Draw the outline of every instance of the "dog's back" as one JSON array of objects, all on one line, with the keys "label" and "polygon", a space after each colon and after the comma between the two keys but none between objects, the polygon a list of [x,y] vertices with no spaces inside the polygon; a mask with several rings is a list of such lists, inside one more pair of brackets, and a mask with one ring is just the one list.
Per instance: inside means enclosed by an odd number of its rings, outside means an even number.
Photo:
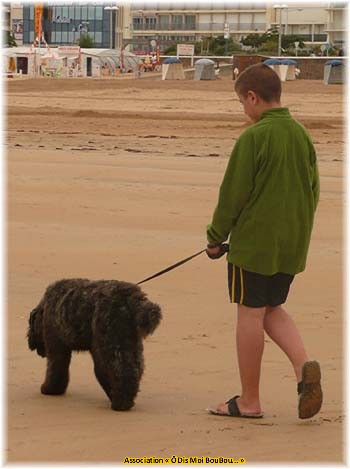
[{"label": "dog's back", "polygon": [[124,332],[139,334],[144,337],[152,333],[159,324],[161,317],[161,311],[159,306],[149,301],[138,285],[115,280],[107,280],[91,281],[87,279],[64,279],[51,284],[47,289],[44,296],[39,305],[31,314],[28,336],[28,343],[31,350],[37,349],[39,354],[39,349],[36,344],[42,345],[43,339],[39,337],[39,324],[44,314],[46,326],[53,330],[67,346],[73,350],[89,350],[91,346],[92,329],[96,327],[104,329],[104,327],[113,328],[115,333],[122,339]]}]

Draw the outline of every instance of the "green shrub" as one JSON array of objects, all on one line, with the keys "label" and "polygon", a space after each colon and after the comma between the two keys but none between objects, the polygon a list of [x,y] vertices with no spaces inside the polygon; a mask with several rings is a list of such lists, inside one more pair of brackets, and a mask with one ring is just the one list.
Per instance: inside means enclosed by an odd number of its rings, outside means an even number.
[{"label": "green shrub", "polygon": [[92,37],[91,37],[87,34],[82,34],[79,40],[79,46],[82,48],[92,48],[94,44]]}]

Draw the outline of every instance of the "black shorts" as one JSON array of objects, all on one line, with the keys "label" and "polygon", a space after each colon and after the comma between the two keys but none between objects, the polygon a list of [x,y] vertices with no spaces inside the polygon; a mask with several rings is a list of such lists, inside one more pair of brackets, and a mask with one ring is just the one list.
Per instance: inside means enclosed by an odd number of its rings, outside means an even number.
[{"label": "black shorts", "polygon": [[277,306],[285,302],[289,293],[289,289],[294,277],[295,276],[283,273],[277,273],[271,276],[250,272],[228,262],[228,284],[231,303],[236,303],[251,307]]}]

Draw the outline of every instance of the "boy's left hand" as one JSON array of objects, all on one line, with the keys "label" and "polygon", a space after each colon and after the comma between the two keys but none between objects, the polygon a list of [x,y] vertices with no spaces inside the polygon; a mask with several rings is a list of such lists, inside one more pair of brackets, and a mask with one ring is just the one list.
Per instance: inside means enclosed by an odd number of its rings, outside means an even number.
[{"label": "boy's left hand", "polygon": [[227,244],[220,244],[220,245],[213,247],[207,247],[206,252],[209,258],[212,259],[217,259],[221,258],[224,254],[228,252],[229,249],[229,245]]}]

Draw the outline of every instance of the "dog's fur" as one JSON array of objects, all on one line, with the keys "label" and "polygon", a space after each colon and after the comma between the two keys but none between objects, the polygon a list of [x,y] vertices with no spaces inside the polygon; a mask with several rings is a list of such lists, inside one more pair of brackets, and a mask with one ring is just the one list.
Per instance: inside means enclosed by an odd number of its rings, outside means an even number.
[{"label": "dog's fur", "polygon": [[144,368],[142,339],[153,333],[161,319],[161,311],[159,306],[149,301],[146,296],[137,285],[120,281],[90,281],[86,279],[63,279],[49,286],[39,304],[30,314],[28,334],[27,333],[29,350],[36,350],[39,355],[47,358],[46,378],[40,389],[43,394],[64,394],[69,380],[69,367],[72,351],[90,351],[94,362],[95,375],[111,402],[112,410],[127,410],[132,407],[139,388],[139,384]]}]

